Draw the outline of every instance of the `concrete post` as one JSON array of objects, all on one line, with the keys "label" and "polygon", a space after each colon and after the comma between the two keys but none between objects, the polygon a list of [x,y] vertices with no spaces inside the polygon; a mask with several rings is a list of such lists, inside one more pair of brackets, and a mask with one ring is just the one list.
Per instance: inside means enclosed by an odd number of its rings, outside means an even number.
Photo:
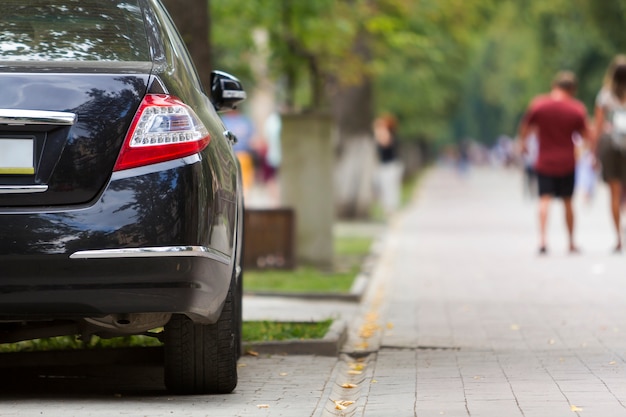
[{"label": "concrete post", "polygon": [[332,145],[332,121],[330,115],[312,114],[288,114],[282,116],[282,133],[281,137],[282,157],[280,172],[281,194],[283,206],[295,209],[296,239],[296,257],[298,262],[325,268],[333,267],[333,224],[334,220],[333,181],[334,163]]}]

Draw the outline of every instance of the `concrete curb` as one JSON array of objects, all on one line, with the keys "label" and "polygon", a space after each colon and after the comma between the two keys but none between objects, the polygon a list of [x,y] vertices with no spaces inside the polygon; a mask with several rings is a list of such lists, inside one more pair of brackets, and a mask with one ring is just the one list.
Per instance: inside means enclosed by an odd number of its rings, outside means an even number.
[{"label": "concrete curb", "polygon": [[269,342],[258,342],[244,343],[242,349],[242,355],[250,354],[248,352],[255,352],[255,354],[282,355],[312,355],[333,357],[338,355],[347,338],[347,323],[343,320],[335,320],[324,337],[320,339],[292,340]]}]

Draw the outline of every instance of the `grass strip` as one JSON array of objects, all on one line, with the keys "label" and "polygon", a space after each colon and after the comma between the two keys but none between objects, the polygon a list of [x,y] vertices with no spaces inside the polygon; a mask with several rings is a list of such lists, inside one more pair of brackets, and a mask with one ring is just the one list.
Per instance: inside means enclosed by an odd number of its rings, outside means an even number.
[{"label": "grass strip", "polygon": [[[46,351],[73,350],[105,348],[116,348],[139,347],[161,346],[162,344],[157,338],[143,335],[133,335],[108,339],[103,339],[96,336],[92,337],[87,343],[74,336],[63,336],[30,340],[7,344],[0,344],[0,353]],[[323,338],[332,324],[332,319],[320,322],[285,322],[253,321],[243,322],[242,339],[245,342],[296,340],[318,339]]]},{"label": "grass strip", "polygon": [[244,289],[249,292],[261,291],[274,292],[315,293],[348,293],[356,277],[360,271],[362,262],[369,253],[373,241],[371,237],[348,236],[350,237],[337,237],[334,242],[335,258],[333,271],[327,271],[307,266],[299,267],[293,270],[278,270],[274,269],[258,270],[245,270]]},{"label": "grass strip", "polygon": [[243,342],[273,341],[300,340],[321,339],[326,335],[333,321],[331,319],[319,322],[284,322],[262,321],[252,321],[243,323]]},{"label": "grass strip", "polygon": [[358,271],[358,267],[346,272],[325,272],[309,267],[301,267],[291,271],[277,270],[251,271],[245,271],[244,288],[247,291],[268,291],[285,292],[318,293],[347,293],[351,286]]}]

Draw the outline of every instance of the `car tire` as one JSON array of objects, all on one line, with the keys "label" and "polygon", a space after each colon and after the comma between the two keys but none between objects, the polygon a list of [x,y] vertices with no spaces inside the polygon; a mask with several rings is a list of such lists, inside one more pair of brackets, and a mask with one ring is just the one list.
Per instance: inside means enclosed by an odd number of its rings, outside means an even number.
[{"label": "car tire", "polygon": [[165,369],[165,384],[168,390],[177,394],[220,394],[233,392],[237,384],[237,361],[239,357],[237,349],[240,344],[239,320],[237,310],[240,303],[236,281],[233,276],[230,287],[221,315],[216,323],[205,325],[195,323],[186,316],[178,314],[173,316],[165,327],[165,341],[164,345],[165,357],[164,365]]},{"label": "car tire", "polygon": [[236,288],[237,295],[234,300],[235,304],[235,324],[236,328],[235,343],[236,356],[238,360],[242,356],[243,352],[242,344],[243,328],[243,271],[240,271],[239,277],[237,281]]},{"label": "car tire", "polygon": [[243,267],[244,259],[244,241],[245,243],[244,236],[245,230],[242,223],[240,226],[242,231],[241,237],[242,241],[240,252],[241,254],[239,260],[239,273],[237,277],[237,268],[235,268],[234,277],[236,280],[237,295],[235,298],[236,308],[235,306],[236,318],[236,323],[237,331],[236,344],[237,358],[241,357],[243,353],[243,344],[242,340],[243,334],[243,295],[244,291],[243,286],[244,282],[244,271]]}]

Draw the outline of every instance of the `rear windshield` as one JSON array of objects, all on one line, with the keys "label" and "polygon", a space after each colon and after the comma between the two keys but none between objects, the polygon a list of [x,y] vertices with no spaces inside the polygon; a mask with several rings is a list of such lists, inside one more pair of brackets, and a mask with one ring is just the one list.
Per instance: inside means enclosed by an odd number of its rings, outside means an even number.
[{"label": "rear windshield", "polygon": [[136,0],[119,1],[105,0],[2,0],[2,9],[0,13],[0,61],[150,61],[150,55],[141,10]]}]

